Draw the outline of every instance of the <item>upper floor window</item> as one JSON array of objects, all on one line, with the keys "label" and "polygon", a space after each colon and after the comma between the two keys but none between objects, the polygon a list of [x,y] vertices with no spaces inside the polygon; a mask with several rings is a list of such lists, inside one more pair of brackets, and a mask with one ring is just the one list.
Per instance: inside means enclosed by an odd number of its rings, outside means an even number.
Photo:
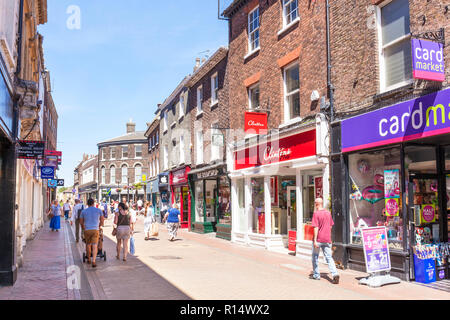
[{"label": "upper floor window", "polygon": [[102,160],[105,160],[105,149],[102,149],[101,152],[101,156]]},{"label": "upper floor window", "polygon": [[283,20],[284,26],[286,26],[293,22],[298,16],[298,0],[283,0]]},{"label": "upper floor window", "polygon": [[138,164],[135,167],[135,183],[141,182],[142,176],[142,166]]},{"label": "upper floor window", "polygon": [[203,87],[201,86],[197,88],[197,114],[201,113],[203,110],[202,111],[203,94]]},{"label": "upper floor window", "polygon": [[219,86],[218,75],[216,72],[211,78],[211,105],[213,105],[217,103],[218,101],[218,94]]},{"label": "upper floor window", "polygon": [[106,169],[107,168],[103,167],[101,169],[101,184],[105,184],[106,182]]},{"label": "upper floor window", "polygon": [[249,109],[251,110],[258,109],[260,106],[260,89],[259,84],[256,84],[248,89],[249,99]]},{"label": "upper floor window", "polygon": [[111,166],[110,169],[110,184],[115,184],[116,182],[116,170],[115,166]]},{"label": "upper floor window", "polygon": [[203,134],[202,130],[198,130],[196,136],[196,146],[197,162],[196,162],[198,165],[203,163],[204,159],[203,161]]},{"label": "upper floor window", "polygon": [[128,146],[122,146],[122,158],[128,158]]},{"label": "upper floor window", "polygon": [[182,118],[185,114],[185,96],[183,92],[180,96],[179,107],[179,118]]},{"label": "upper floor window", "polygon": [[137,158],[141,158],[142,156],[142,145],[135,145],[135,157]]},{"label": "upper floor window", "polygon": [[165,158],[163,158],[164,170],[167,170],[169,166],[169,162],[168,147],[166,144],[164,147],[163,157]]},{"label": "upper floor window", "polygon": [[160,144],[159,143],[159,133],[157,130],[156,135],[156,145]]},{"label": "upper floor window", "polygon": [[121,169],[121,174],[122,178],[121,179],[123,184],[127,184],[128,182],[128,167],[125,165],[123,165]]},{"label": "upper floor window", "polygon": [[163,115],[163,126],[164,132],[168,130],[168,111],[165,111]]},{"label": "upper floor window", "polygon": [[300,117],[300,98],[299,67],[298,62],[292,65],[285,68],[284,73],[285,101],[285,120],[288,121]]},{"label": "upper floor window", "polygon": [[116,157],[116,149],[113,147],[111,147],[110,152],[111,150],[111,154],[110,158],[112,159],[115,159]]},{"label": "upper floor window", "polygon": [[184,141],[184,136],[182,135],[180,136],[179,153],[180,151],[179,160],[179,164],[185,163],[185,158]]},{"label": "upper floor window", "polygon": [[409,83],[412,78],[411,38],[410,27],[409,0],[394,0],[379,9],[380,20],[379,18],[381,43],[380,64],[381,70],[380,75],[381,91],[387,91]]},{"label": "upper floor window", "polygon": [[260,25],[259,16],[259,6],[249,13],[248,18],[248,25],[249,47],[249,52],[251,52],[259,48],[260,47],[259,40],[259,29]]}]

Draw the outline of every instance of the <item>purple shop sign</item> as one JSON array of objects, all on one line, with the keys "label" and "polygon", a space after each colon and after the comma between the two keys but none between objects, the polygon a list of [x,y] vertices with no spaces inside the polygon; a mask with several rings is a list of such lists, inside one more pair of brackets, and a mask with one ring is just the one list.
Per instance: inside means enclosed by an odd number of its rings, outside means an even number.
[{"label": "purple shop sign", "polygon": [[375,227],[371,228],[367,228],[361,229],[363,242],[364,253],[366,265],[366,269],[367,273],[374,273],[384,271],[388,271],[391,269],[391,265],[386,227]]},{"label": "purple shop sign", "polygon": [[445,68],[443,50],[443,45],[444,44],[426,40],[412,39],[412,43],[413,77],[416,79],[421,79],[441,82],[445,81]]},{"label": "purple shop sign", "polygon": [[450,133],[450,89],[446,89],[419,98],[381,109],[342,121],[342,151],[347,152],[407,141],[448,133]]}]

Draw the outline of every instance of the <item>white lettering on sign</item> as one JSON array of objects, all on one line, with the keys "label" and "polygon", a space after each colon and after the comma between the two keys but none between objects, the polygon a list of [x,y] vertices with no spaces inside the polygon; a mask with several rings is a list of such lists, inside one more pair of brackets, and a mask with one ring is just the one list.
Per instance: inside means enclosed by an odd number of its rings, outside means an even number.
[{"label": "white lettering on sign", "polygon": [[256,122],[252,120],[251,119],[248,123],[249,126],[264,127],[265,125],[259,122]]},{"label": "white lettering on sign", "polygon": [[264,159],[266,162],[270,161],[274,159],[278,159],[285,158],[291,155],[292,154],[292,150],[290,148],[286,149],[285,148],[281,148],[275,151],[270,146],[266,148],[264,154]]}]

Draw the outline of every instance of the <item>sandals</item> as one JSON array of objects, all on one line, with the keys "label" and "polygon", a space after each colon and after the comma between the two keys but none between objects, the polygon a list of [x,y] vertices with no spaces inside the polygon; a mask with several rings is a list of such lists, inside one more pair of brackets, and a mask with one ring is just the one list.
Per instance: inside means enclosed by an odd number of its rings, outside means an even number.
[{"label": "sandals", "polygon": [[120,260],[120,256],[118,254],[116,257],[117,260]]},{"label": "sandals", "polygon": [[96,263],[92,263],[92,267],[94,268],[98,267],[96,265]]}]

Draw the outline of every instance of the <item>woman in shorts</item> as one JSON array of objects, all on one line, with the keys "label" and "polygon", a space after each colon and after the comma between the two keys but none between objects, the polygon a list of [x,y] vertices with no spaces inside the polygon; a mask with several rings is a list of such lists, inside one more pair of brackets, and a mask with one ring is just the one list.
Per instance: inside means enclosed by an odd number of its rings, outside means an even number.
[{"label": "woman in shorts", "polygon": [[122,245],[123,240],[123,261],[127,261],[128,249],[128,242],[130,238],[133,229],[133,225],[132,221],[131,216],[128,211],[128,207],[124,203],[120,203],[118,207],[118,212],[115,216],[114,223],[117,228],[117,232],[116,236],[117,240],[117,254],[116,258],[120,261],[120,253]]}]

